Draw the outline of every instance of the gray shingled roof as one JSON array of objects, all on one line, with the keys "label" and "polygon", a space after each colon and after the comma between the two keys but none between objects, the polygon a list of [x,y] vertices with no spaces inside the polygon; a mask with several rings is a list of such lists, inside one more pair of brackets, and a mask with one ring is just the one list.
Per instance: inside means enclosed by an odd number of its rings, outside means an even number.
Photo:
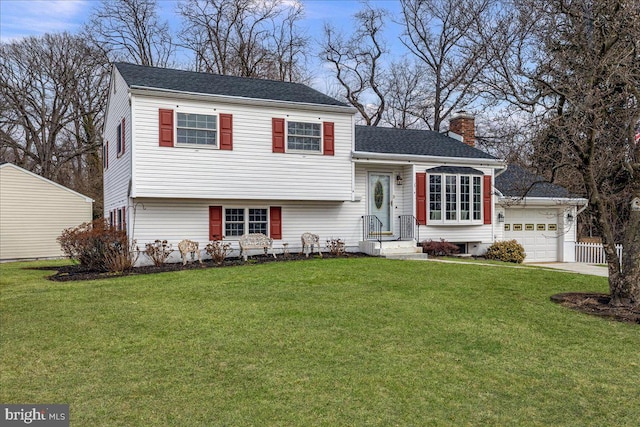
[{"label": "gray shingled roof", "polygon": [[547,182],[543,177],[538,176],[522,167],[517,165],[509,165],[506,171],[496,177],[495,182],[495,186],[504,196],[511,197],[535,197],[558,198],[568,198],[572,197],[567,189],[561,186]]},{"label": "gray shingled roof", "polygon": [[124,79],[130,87],[171,90],[175,91],[259,99],[338,106],[343,106],[347,105],[303,84],[261,79],[230,76],[171,69],[151,67],[119,62],[114,64]]},{"label": "gray shingled roof", "polygon": [[478,149],[469,146],[458,140],[437,132],[433,131],[365,126],[355,126],[355,150],[359,152],[366,152],[396,154],[464,158],[487,159],[496,159],[495,157]]},{"label": "gray shingled roof", "polygon": [[469,167],[447,166],[440,166],[432,168],[426,170],[427,173],[434,174],[438,173],[453,174],[478,175],[485,175],[482,171]]}]

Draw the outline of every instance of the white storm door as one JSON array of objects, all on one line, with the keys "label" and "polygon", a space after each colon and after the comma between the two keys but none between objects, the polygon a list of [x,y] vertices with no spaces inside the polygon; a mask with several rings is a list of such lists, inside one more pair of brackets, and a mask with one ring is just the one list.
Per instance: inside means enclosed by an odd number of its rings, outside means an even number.
[{"label": "white storm door", "polygon": [[370,215],[375,215],[382,223],[382,233],[391,233],[391,225],[392,221],[391,214],[391,203],[392,199],[391,192],[391,174],[369,173],[369,181],[368,185],[369,189],[368,194],[369,203],[368,203]]}]

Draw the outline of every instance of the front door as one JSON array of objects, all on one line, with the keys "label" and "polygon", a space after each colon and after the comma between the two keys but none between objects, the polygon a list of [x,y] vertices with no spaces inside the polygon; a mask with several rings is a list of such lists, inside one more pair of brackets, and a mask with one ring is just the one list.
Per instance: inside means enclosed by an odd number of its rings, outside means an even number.
[{"label": "front door", "polygon": [[392,201],[391,194],[391,174],[377,173],[369,173],[369,193],[369,214],[377,216],[382,223],[382,233],[391,234],[391,225],[392,221],[391,210],[391,205]]}]

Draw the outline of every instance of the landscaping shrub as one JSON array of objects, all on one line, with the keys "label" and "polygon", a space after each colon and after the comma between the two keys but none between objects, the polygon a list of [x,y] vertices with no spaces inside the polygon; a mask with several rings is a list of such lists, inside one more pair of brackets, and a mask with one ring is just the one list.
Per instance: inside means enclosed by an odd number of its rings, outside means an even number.
[{"label": "landscaping shrub", "polygon": [[90,270],[99,271],[125,271],[133,267],[135,261],[125,231],[111,227],[105,219],[97,219],[91,222],[87,222],[75,227],[65,229],[57,239],[64,253],[70,258],[77,261],[83,266]]},{"label": "landscaping shrub", "polygon": [[167,240],[161,240],[157,239],[152,243],[147,243],[145,246],[145,252],[151,260],[155,266],[162,266],[170,255],[172,251],[172,245],[168,244]]},{"label": "landscaping shrub", "polygon": [[501,241],[493,243],[488,249],[485,255],[486,258],[505,262],[522,263],[524,260],[526,255],[523,246],[515,240],[511,240],[507,241]]},{"label": "landscaping shrub", "polygon": [[222,240],[214,240],[205,246],[205,251],[210,255],[212,259],[217,265],[221,265],[228,254],[232,251],[231,244],[227,243],[223,243]]},{"label": "landscaping shrub", "polygon": [[459,247],[452,243],[448,242],[443,239],[436,241],[430,239],[421,243],[423,249],[423,253],[426,253],[432,256],[449,256],[454,255],[459,253]]},{"label": "landscaping shrub", "polygon": [[331,238],[326,241],[328,250],[332,255],[339,256],[343,255],[345,252],[345,243],[340,238],[334,239],[336,238]]}]

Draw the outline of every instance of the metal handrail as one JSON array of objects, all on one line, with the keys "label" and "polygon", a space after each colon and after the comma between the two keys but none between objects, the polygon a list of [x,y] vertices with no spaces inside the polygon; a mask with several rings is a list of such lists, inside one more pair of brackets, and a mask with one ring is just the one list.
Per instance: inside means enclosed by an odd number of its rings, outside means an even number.
[{"label": "metal handrail", "polygon": [[419,243],[419,223],[416,217],[412,215],[401,215],[397,217],[399,218],[400,233],[399,240],[405,240],[414,239]]},{"label": "metal handrail", "polygon": [[363,223],[363,240],[375,240],[379,242],[380,246],[382,245],[382,228],[383,224],[381,220],[375,215],[362,215]]}]

